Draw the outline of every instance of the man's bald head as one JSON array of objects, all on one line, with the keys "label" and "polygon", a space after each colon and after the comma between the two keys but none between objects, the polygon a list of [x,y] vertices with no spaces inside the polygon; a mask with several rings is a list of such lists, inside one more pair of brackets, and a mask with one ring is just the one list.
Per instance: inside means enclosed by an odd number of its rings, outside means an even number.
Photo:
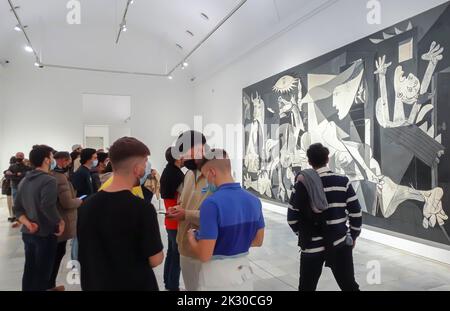
[{"label": "man's bald head", "polygon": [[231,175],[231,162],[225,150],[221,149],[212,149],[206,154],[201,170],[203,175],[207,177],[209,171],[213,171],[214,175]]},{"label": "man's bald head", "polygon": [[15,157],[17,158],[15,159],[24,159],[24,153],[22,152],[17,152]]}]

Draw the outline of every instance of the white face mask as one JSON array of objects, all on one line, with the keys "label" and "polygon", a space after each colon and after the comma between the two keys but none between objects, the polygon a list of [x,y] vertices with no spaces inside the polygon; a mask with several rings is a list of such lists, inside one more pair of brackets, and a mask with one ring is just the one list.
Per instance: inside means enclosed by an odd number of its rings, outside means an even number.
[{"label": "white face mask", "polygon": [[143,185],[147,179],[150,175],[152,170],[151,163],[149,160],[146,165],[145,172],[144,170],[144,174],[140,179],[140,185]]}]

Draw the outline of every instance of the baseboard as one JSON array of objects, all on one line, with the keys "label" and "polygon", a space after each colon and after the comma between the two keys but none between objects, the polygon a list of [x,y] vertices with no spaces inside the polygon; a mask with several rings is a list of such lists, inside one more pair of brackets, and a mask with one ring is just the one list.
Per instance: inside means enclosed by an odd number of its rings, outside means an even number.
[{"label": "baseboard", "polygon": [[[442,244],[427,241],[416,238],[393,232],[365,225],[364,226],[361,234],[361,238],[375,242],[419,256],[442,263],[450,265],[450,246]],[[287,210],[286,206],[279,205],[265,200],[262,200],[263,209],[283,215],[287,215]]]}]

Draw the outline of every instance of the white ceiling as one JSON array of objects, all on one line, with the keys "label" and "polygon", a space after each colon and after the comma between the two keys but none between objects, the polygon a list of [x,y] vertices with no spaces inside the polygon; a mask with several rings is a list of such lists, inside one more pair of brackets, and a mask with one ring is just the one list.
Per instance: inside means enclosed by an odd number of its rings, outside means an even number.
[{"label": "white ceiling", "polygon": [[[18,13],[23,23],[29,26],[27,31],[35,48],[39,53],[44,63],[60,65],[115,70],[165,73],[183,59],[185,55],[211,31],[240,1],[236,0],[136,0],[130,7],[127,19],[128,31],[122,34],[119,44],[115,45],[115,40],[127,0],[81,0],[81,25],[70,25],[66,23],[67,7],[67,0],[12,0],[13,4],[21,6]],[[278,32],[325,4],[335,2],[335,0],[248,0],[246,4],[217,31],[189,60],[190,66],[185,72],[190,77],[205,75],[224,64],[230,62]],[[1,0],[0,5],[0,58],[12,58],[19,53],[26,53],[23,49],[26,42],[22,34],[13,30],[16,21],[9,9],[8,0]],[[200,15],[203,11],[211,18],[207,22]],[[185,33],[187,29],[194,33],[194,38]],[[183,46],[183,51],[176,47],[177,43]],[[30,53],[30,65],[35,61]]]}]

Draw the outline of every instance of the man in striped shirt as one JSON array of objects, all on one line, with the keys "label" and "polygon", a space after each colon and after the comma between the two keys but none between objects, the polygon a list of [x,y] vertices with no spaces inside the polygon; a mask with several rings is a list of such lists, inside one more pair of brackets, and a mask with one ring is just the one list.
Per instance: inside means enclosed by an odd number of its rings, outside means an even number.
[{"label": "man in striped shirt", "polygon": [[328,208],[320,214],[313,212],[310,197],[304,183],[304,176],[300,174],[297,179],[290,203],[287,217],[289,225],[299,237],[299,245],[301,249],[300,278],[299,291],[315,291],[321,274],[324,263],[331,268],[334,276],[342,291],[359,291],[359,286],[356,282],[354,276],[353,256],[352,252],[357,238],[361,232],[362,218],[361,208],[354,190],[348,178],[334,173],[327,167],[329,159],[329,150],[320,144],[315,144],[310,146],[307,152],[309,163],[317,172],[320,176],[328,203]]}]

